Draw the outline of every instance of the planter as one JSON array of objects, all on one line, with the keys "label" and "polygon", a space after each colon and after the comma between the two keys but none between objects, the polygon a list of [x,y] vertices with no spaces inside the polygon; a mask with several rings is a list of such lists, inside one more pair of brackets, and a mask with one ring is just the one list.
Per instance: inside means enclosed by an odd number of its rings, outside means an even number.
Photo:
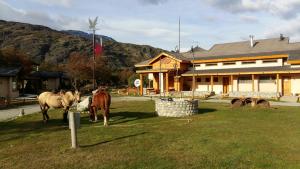
[{"label": "planter", "polygon": [[198,100],[194,100],[178,99],[159,99],[155,100],[155,109],[158,115],[158,116],[173,117],[182,117],[192,115],[198,113]]}]

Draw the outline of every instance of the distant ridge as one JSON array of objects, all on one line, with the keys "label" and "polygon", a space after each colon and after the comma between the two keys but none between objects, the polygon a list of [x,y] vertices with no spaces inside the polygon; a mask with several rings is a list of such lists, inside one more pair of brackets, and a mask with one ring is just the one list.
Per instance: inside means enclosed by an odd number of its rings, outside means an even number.
[{"label": "distant ridge", "polygon": [[[32,61],[37,64],[41,64],[45,62],[55,64],[60,64],[64,63],[68,60],[70,53],[75,52],[86,53],[90,56],[92,56],[92,43],[90,34],[80,31],[68,30],[70,31],[58,31],[44,26],[38,25],[0,20],[0,49],[13,48],[29,56]],[[117,41],[110,37],[99,35],[104,37],[104,50],[103,57],[108,58],[110,67],[114,70],[125,68],[133,68],[135,63],[151,58],[163,51],[163,49],[155,48],[148,45],[140,45],[116,42]]]},{"label": "distant ridge", "polygon": [[[65,30],[61,31],[61,32],[76,36],[88,39],[92,39],[93,35],[93,34],[82,31],[76,30]],[[115,41],[115,42],[117,41],[112,38],[104,35],[98,35],[98,34],[95,36],[102,37],[104,41]]]}]

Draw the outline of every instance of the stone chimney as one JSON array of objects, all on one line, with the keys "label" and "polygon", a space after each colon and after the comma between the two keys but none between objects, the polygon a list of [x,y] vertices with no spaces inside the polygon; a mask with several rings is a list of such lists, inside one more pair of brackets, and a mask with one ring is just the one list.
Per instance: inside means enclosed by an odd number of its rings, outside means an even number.
[{"label": "stone chimney", "polygon": [[254,46],[254,36],[252,35],[248,36],[250,37],[250,45],[252,49]]}]

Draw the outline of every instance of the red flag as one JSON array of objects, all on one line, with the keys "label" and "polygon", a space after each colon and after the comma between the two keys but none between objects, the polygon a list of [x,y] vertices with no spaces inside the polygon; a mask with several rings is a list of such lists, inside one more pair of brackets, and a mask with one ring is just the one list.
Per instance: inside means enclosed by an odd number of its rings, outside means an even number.
[{"label": "red flag", "polygon": [[100,56],[101,55],[103,51],[102,46],[102,38],[101,36],[100,41],[99,43],[99,39],[95,39],[95,43],[94,50],[96,56]]}]

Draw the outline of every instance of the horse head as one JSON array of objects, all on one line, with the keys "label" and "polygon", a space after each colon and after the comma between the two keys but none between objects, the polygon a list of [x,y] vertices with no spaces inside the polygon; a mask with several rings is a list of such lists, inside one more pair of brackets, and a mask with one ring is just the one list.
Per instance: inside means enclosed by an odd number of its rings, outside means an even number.
[{"label": "horse head", "polygon": [[73,95],[75,99],[75,102],[78,103],[80,102],[81,98],[81,93],[77,90],[76,89]]}]

